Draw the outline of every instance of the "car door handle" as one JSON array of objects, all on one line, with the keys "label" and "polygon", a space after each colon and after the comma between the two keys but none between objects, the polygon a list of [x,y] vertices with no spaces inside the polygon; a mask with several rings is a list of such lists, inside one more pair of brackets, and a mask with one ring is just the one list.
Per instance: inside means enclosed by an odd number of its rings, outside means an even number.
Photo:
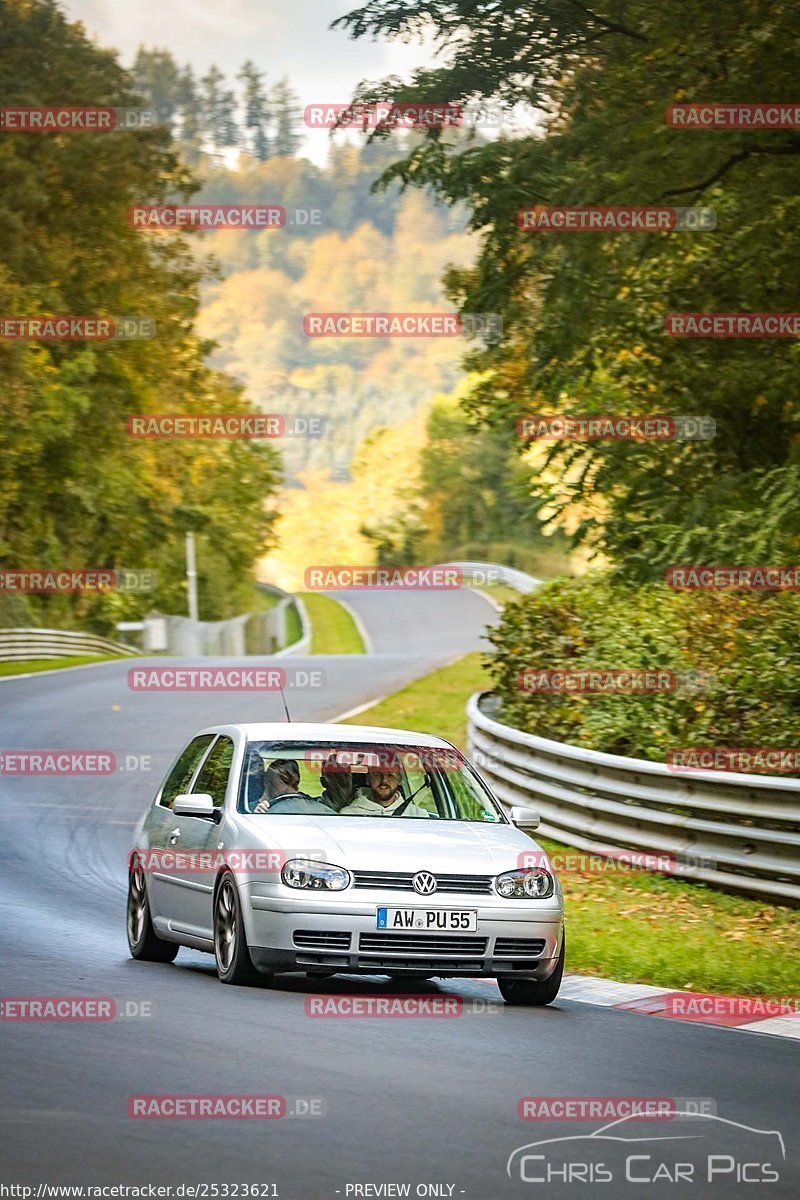
[{"label": "car door handle", "polygon": [[171,844],[175,844],[180,836],[180,828],[176,828],[169,834]]}]

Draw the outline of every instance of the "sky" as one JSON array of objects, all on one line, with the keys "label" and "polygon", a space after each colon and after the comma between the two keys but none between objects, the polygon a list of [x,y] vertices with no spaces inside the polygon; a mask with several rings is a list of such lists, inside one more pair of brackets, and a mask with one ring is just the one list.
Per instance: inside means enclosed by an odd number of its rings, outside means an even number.
[{"label": "sky", "polygon": [[[364,0],[62,0],[62,7],[70,18],[82,21],[90,35],[102,45],[118,49],[123,64],[129,67],[139,45],[169,49],[180,64],[190,63],[197,74],[204,74],[213,62],[232,80],[244,60],[250,57],[265,74],[267,86],[285,73],[298,93],[303,107],[314,102],[348,102],[357,83],[364,79],[379,79],[388,74],[407,75],[415,67],[432,62],[431,44],[372,41],[366,38],[353,42],[345,32],[327,28],[334,19],[358,6]],[[306,131],[305,152],[318,163],[324,161],[330,139],[326,131]]]}]

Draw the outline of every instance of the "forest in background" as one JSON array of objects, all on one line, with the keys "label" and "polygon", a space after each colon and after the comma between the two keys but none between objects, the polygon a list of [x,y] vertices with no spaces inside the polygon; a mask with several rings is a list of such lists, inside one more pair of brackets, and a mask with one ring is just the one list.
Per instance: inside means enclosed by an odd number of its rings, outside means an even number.
[{"label": "forest in background", "polygon": [[[446,203],[428,191],[402,190],[398,183],[376,192],[374,185],[398,157],[420,141],[419,133],[394,133],[390,140],[332,139],[326,164],[320,167],[300,155],[301,112],[290,82],[285,77],[269,88],[264,73],[248,61],[231,81],[214,67],[200,80],[166,51],[139,49],[133,69],[139,89],[172,133],[178,151],[201,182],[196,200],[219,204],[275,203],[306,217],[294,226],[258,232],[227,230],[194,236],[195,253],[212,265],[217,277],[205,282],[197,328],[215,343],[211,364],[235,376],[258,409],[291,417],[318,416],[327,424],[325,436],[277,442],[284,467],[284,484],[277,507],[277,543],[262,564],[265,575],[286,587],[301,586],[305,566],[315,561],[426,562],[452,557],[494,558],[539,573],[551,574],[569,564],[564,536],[544,537],[529,492],[533,468],[491,431],[480,429],[463,408],[467,339],[312,339],[303,332],[303,316],[310,311],[455,311],[442,282],[449,271],[469,269],[479,250],[479,239],[469,230],[467,205]],[[484,143],[480,133],[451,129],[446,139],[461,148]]]}]

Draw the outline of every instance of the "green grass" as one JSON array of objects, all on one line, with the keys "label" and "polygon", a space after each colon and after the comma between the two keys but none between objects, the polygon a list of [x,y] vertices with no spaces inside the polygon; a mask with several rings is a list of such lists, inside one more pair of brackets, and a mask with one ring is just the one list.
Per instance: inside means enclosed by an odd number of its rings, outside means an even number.
[{"label": "green grass", "polygon": [[[800,957],[800,915],[793,909],[720,892],[700,884],[687,883],[651,872],[632,870],[599,875],[573,871],[561,874],[567,918],[569,971],[627,981],[709,992],[797,994]],[[566,848],[541,838],[547,852],[560,853]]]},{"label": "green grass", "polygon": [[299,615],[296,606],[292,604],[286,610],[286,622],[287,646],[296,643],[302,636],[302,627]]},{"label": "green grass", "polygon": [[475,591],[481,592],[487,595],[502,607],[521,598],[522,593],[507,584],[501,583],[493,584],[479,585],[474,587]]},{"label": "green grass", "polygon": [[106,661],[119,656],[113,655],[88,655],[84,656],[72,656],[58,659],[5,662],[0,662],[0,677],[17,675],[48,670],[59,669]]},{"label": "green grass", "polygon": [[275,607],[279,601],[279,596],[256,585],[254,585],[252,590],[253,594],[253,603],[248,611],[259,612],[267,611]]},{"label": "green grass", "polygon": [[365,647],[360,633],[350,613],[337,600],[317,593],[301,592],[299,596],[305,604],[312,627],[311,654],[365,654]]},{"label": "green grass", "polygon": [[[569,972],[690,990],[742,994],[797,994],[800,957],[800,915],[796,910],[722,892],[645,871],[617,871],[600,875],[570,871],[561,875],[565,895]],[[466,744],[465,706],[470,693],[490,687],[480,654],[473,653],[411,684],[346,722],[416,730],[441,736],[464,749]],[[540,839],[549,853],[581,853]]]},{"label": "green grass", "polygon": [[453,663],[430,674],[400,690],[344,723],[402,728],[432,734],[449,740],[463,750],[466,745],[466,701],[471,693],[489,687],[489,681],[481,664],[482,656],[476,652],[463,657]]}]

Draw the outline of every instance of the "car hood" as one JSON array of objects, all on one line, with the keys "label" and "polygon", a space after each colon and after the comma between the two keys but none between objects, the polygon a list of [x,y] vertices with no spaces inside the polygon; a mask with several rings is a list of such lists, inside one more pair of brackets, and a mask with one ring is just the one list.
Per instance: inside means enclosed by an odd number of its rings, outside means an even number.
[{"label": "car hood", "polygon": [[424,871],[491,875],[517,867],[520,853],[539,849],[534,841],[512,825],[374,817],[296,817],[288,815],[271,817],[242,817],[238,841],[241,846],[267,847],[283,851],[287,858],[311,856],[354,870],[373,871]]}]

